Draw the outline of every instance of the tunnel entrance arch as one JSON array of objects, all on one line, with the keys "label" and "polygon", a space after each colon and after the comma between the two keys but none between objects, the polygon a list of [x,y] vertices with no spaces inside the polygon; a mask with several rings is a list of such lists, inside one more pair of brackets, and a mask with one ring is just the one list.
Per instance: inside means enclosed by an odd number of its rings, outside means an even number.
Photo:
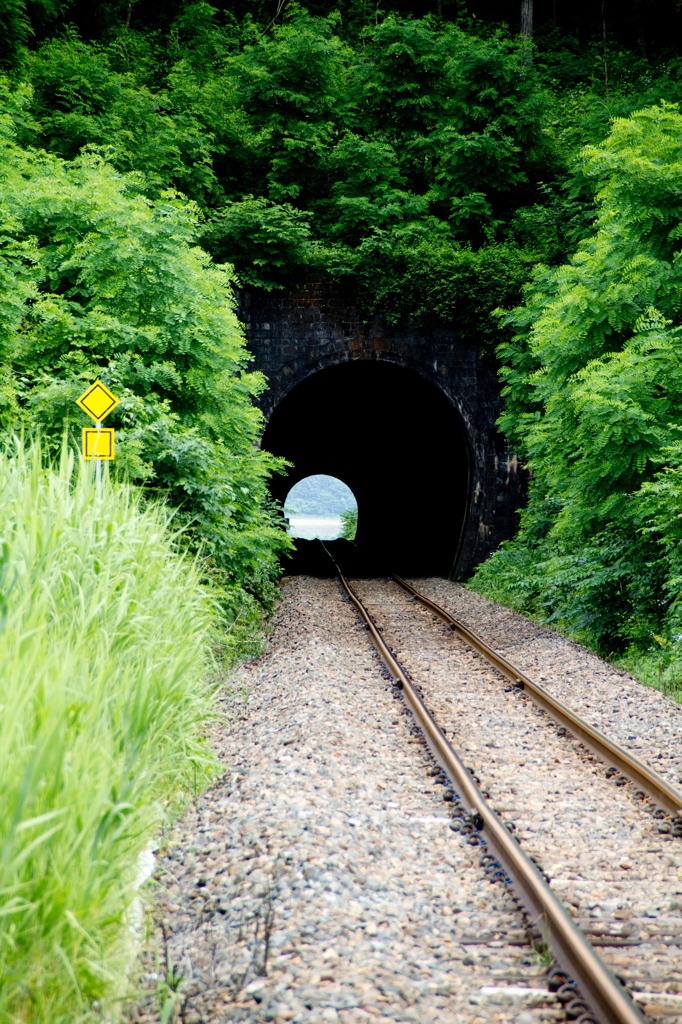
[{"label": "tunnel entrance arch", "polygon": [[452,575],[459,557],[470,497],[471,453],[466,427],[456,407],[438,386],[415,371],[387,361],[357,360],[333,365],[313,373],[294,385],[272,410],[262,441],[263,447],[295,464],[286,477],[275,478],[272,486],[273,496],[282,502],[294,484],[313,474],[328,474],[347,482],[358,502],[358,543],[371,550],[380,563],[394,571],[414,575]]},{"label": "tunnel entrance arch", "polygon": [[[437,455],[421,444],[423,456],[440,476],[443,492],[432,494],[434,504],[447,510],[425,518],[416,505],[417,497],[398,490],[395,481],[385,502],[394,508],[389,528],[394,540],[384,540],[390,550],[400,550],[400,536],[415,537],[414,517],[433,531],[434,539],[419,546],[411,540],[407,549],[418,569],[432,567],[457,579],[466,579],[478,564],[515,532],[525,491],[525,473],[509,444],[495,426],[503,407],[495,360],[476,338],[454,324],[425,319],[418,325],[406,317],[391,325],[380,315],[361,310],[354,289],[326,279],[271,293],[247,288],[239,293],[239,312],[253,357],[253,368],[263,373],[269,384],[257,400],[268,425],[263,445],[296,460],[298,454],[307,461],[305,470],[297,461],[295,472],[335,472],[329,458],[349,464],[353,461],[344,451],[315,454],[318,444],[305,445],[303,425],[295,426],[295,407],[306,407],[306,390],[321,373],[366,367],[369,374],[384,369],[388,376],[377,376],[374,397],[382,402],[387,414],[374,435],[352,437],[348,451],[355,449],[362,464],[366,465],[361,445],[386,446],[387,422],[398,433],[407,429],[395,412],[390,392],[394,383],[409,405],[402,417],[415,423],[416,402],[434,412],[432,423],[440,421],[445,431],[436,441]],[[340,408],[340,421],[348,424],[355,399],[352,388],[330,388],[331,396]],[[359,502],[372,508],[375,519],[369,534],[379,537],[378,502],[356,494]],[[417,429],[404,434],[408,457],[417,444]],[[277,498],[284,498],[288,481],[276,479],[273,488]],[[379,486],[368,480],[368,498],[379,498]],[[467,504],[461,542],[457,531],[463,505]],[[387,374],[403,370],[408,376],[392,380]],[[394,455],[400,447],[388,437]],[[419,484],[419,467],[415,468],[415,482]]]}]

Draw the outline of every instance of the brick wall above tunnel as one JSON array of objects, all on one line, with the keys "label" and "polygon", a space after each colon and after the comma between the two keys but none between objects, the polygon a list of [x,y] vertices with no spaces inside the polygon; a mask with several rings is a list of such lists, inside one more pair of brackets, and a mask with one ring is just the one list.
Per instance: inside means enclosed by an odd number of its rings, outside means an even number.
[{"label": "brick wall above tunnel", "polygon": [[494,425],[501,408],[500,390],[494,366],[480,354],[474,340],[461,337],[454,328],[386,324],[381,316],[364,321],[350,293],[329,284],[311,284],[296,290],[271,292],[247,289],[239,294],[239,312],[254,359],[253,368],[264,372],[270,385],[259,401],[267,419],[298,384],[324,369],[353,361],[389,362],[412,371],[438,387],[460,414],[468,440],[470,472],[467,509],[452,575],[463,579],[515,529],[522,485],[516,459]]}]

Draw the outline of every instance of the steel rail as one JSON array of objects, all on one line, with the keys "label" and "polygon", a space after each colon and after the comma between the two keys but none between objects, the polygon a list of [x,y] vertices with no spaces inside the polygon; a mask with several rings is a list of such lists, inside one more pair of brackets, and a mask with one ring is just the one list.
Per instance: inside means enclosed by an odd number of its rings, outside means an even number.
[{"label": "steel rail", "polygon": [[344,590],[366,624],[376,648],[391,674],[402,689],[406,701],[424,735],[430,749],[473,814],[480,815],[488,848],[494,852],[509,874],[516,893],[528,911],[531,921],[540,928],[545,942],[560,965],[578,984],[579,992],[598,1024],[646,1024],[646,1021],[625,990],[601,959],[540,873],[492,809],[460,758],[434,720],[411,681],[384,641],[372,617],[337,566],[338,575]]},{"label": "steel rail", "polygon": [[677,815],[682,814],[682,793],[671,785],[653,769],[591,725],[527,676],[486,643],[483,639],[435,602],[418,591],[398,575],[392,575],[393,581],[409,593],[446,623],[466,642],[484,657],[498,670],[532,698],[536,703],[601,758],[615,767],[653,798],[655,802],[670,813]]}]

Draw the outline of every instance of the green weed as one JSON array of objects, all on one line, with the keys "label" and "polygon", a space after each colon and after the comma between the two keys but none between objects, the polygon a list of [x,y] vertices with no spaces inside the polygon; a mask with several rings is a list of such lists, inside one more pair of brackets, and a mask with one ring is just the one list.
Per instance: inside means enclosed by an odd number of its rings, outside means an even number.
[{"label": "green weed", "polygon": [[215,762],[201,735],[214,706],[214,692],[207,683],[212,635],[219,620],[213,598],[200,584],[198,566],[175,549],[168,512],[158,507],[140,506],[133,490],[112,485],[106,474],[98,487],[90,466],[78,470],[65,445],[59,466],[45,468],[38,447],[28,451],[19,442],[0,456],[0,740],[0,1022],[70,1024],[104,1019],[122,994],[130,952],[129,918],[139,855],[168,811],[211,774]]}]

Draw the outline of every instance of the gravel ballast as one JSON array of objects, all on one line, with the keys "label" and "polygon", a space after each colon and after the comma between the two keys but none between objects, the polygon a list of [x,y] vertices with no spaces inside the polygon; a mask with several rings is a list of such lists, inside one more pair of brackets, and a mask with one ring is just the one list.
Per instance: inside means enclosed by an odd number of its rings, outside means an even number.
[{"label": "gravel ballast", "polygon": [[[502,884],[491,884],[479,867],[480,850],[450,829],[450,814],[431,760],[370,645],[366,631],[335,581],[295,577],[286,580],[267,652],[242,668],[230,692],[228,724],[214,738],[226,772],[175,826],[158,860],[154,935],[145,956],[145,984],[149,993],[129,1014],[131,1021],[159,1021],[164,1000],[184,1024],[211,1024],[230,1021],[358,1024],[365,1021],[538,1024],[563,1019],[563,1012],[546,985],[546,965],[529,944],[521,913]],[[533,767],[533,728],[559,745],[556,763],[579,756],[541,721],[522,732],[521,753],[509,753],[498,781],[482,772],[487,748],[483,725],[496,714],[482,697],[468,757],[498,806],[517,821],[523,844],[559,884],[567,883],[575,914],[603,932],[605,896],[580,891],[580,881],[594,885],[582,866],[591,824],[548,843],[543,838],[572,817],[563,781],[551,780],[562,799],[547,802],[545,791],[524,804],[519,795],[521,760]],[[627,917],[612,907],[621,934],[649,919],[651,932],[679,916],[671,905],[677,886],[682,901],[682,844],[659,835],[655,821],[588,764],[584,786],[617,794],[647,833],[648,898]],[[559,669],[578,680],[585,657],[606,692],[609,672],[621,687],[624,678],[578,647],[523,619],[532,662],[521,666],[546,686]],[[439,631],[429,616],[411,654],[422,666],[421,685],[457,745],[461,708],[453,717],[453,666],[437,653]],[[641,690],[654,725],[639,732],[658,745],[669,777],[679,778],[679,730],[674,752],[666,722],[669,701],[627,680],[630,712]],[[443,580],[411,581],[487,638],[483,617],[496,618],[483,599]],[[628,829],[615,834],[611,823],[598,827],[629,865],[617,869],[641,877]],[[657,995],[667,991],[674,1002],[678,989],[656,977],[652,975]],[[615,870],[607,850],[588,862]],[[397,654],[410,655],[411,640],[396,637]],[[519,662],[520,645],[506,656]],[[667,905],[657,907],[662,884]],[[471,662],[484,679],[481,660]],[[589,792],[595,818],[597,794]],[[657,917],[645,918],[655,903]]]}]

